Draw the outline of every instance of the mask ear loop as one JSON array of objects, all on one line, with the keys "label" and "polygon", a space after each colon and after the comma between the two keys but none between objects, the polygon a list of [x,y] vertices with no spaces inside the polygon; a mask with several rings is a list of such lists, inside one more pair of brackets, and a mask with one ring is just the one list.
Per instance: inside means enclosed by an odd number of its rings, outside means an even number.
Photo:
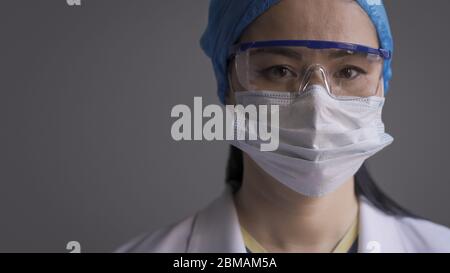
[{"label": "mask ear loop", "polygon": [[322,79],[323,85],[327,91],[330,96],[333,97],[333,95],[331,92],[331,90],[328,82],[326,70],[319,64],[315,64],[308,67],[308,68],[303,79],[301,84],[300,84],[298,92],[300,94],[304,93],[310,84],[311,77],[313,73],[317,70],[319,71]]}]

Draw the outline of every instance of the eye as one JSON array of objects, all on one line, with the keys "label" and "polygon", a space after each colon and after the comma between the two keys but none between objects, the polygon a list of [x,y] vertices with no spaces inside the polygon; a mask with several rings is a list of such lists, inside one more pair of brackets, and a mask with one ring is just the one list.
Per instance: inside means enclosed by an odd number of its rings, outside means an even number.
[{"label": "eye", "polygon": [[348,66],[338,71],[336,76],[343,79],[350,80],[354,79],[358,77],[362,74],[366,74],[367,73],[363,70],[357,67],[352,66]]},{"label": "eye", "polygon": [[292,78],[296,78],[297,76],[289,67],[283,66],[273,66],[264,70],[263,72],[266,77],[273,79],[281,79]]}]

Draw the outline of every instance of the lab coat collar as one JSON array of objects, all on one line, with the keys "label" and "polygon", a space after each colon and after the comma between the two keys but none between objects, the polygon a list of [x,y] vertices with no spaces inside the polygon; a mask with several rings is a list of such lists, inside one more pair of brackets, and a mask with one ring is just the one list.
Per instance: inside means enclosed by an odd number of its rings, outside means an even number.
[{"label": "lab coat collar", "polygon": [[399,220],[397,217],[389,215],[375,207],[371,202],[361,195],[359,198],[360,209],[359,220],[360,218],[358,252],[363,253],[401,253],[408,252],[402,238],[399,228]]},{"label": "lab coat collar", "polygon": [[228,253],[236,253],[246,252],[242,235],[240,230],[239,221],[233,199],[233,194],[231,188],[227,185],[221,196],[215,200],[207,207],[196,214],[193,225],[193,229],[188,244],[187,252]]},{"label": "lab coat collar", "polygon": [[[237,214],[233,199],[232,189],[227,185],[221,196],[212,202],[209,206],[197,213],[194,220],[192,231],[187,248],[187,252],[227,253],[246,252],[243,238],[241,232]],[[359,210],[360,216],[358,246],[358,252],[406,252],[404,245],[401,241],[395,218],[386,214],[373,206],[366,198],[360,196],[359,200],[360,206]]]}]

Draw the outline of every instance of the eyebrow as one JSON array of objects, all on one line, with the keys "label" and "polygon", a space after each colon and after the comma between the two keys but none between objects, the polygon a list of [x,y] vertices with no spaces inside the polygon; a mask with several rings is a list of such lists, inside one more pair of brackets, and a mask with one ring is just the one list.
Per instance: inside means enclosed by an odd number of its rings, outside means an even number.
[{"label": "eyebrow", "polygon": [[278,55],[281,55],[286,57],[295,58],[300,60],[304,58],[303,57],[301,53],[291,49],[286,48],[272,47],[268,47],[266,48],[256,48],[252,51],[251,51],[250,55],[262,53]]}]

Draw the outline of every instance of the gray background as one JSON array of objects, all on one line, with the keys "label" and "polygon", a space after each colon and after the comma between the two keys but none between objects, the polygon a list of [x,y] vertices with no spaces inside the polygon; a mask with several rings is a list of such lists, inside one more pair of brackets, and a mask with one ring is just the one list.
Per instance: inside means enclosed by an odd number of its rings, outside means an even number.
[{"label": "gray background", "polygon": [[[182,103],[192,105],[194,95],[203,96],[204,104],[217,103],[213,73],[209,61],[199,49],[198,40],[206,24],[207,0],[138,1],[82,0],[82,7],[69,7],[64,0],[29,1],[19,0],[1,0],[0,16],[0,251],[66,252],[66,242],[78,240],[85,252],[111,251],[138,233],[149,231],[187,216],[212,200],[222,190],[227,146],[219,142],[174,142],[170,135],[172,106]],[[393,79],[384,114],[387,129],[395,138],[394,144],[370,160],[370,167],[379,185],[400,203],[415,212],[443,224],[450,225],[450,188],[448,174],[450,143],[448,68],[450,57],[450,38],[448,33],[450,1],[388,0],[387,5],[396,42]]]}]

